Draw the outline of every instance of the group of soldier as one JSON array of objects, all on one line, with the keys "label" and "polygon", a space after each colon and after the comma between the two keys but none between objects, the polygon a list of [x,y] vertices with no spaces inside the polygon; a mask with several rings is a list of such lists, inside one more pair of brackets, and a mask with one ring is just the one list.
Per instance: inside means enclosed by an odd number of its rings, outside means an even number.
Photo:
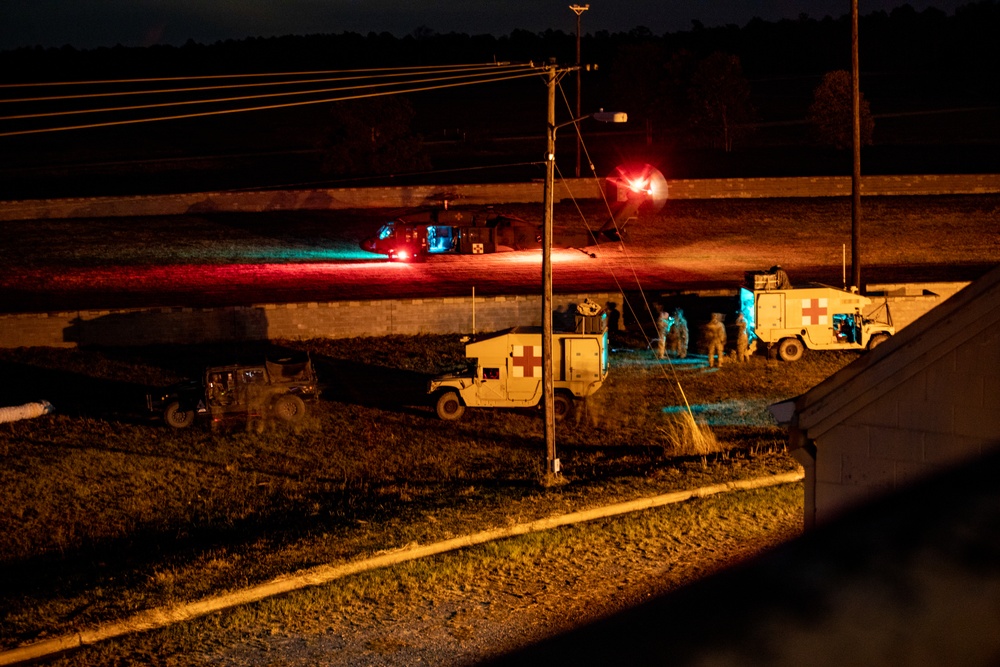
[{"label": "group of soldier", "polygon": [[[688,325],[681,308],[676,308],[670,313],[661,308],[657,318],[657,358],[662,359],[669,355],[682,360],[687,356],[690,335]],[[709,367],[722,366],[725,355],[725,348],[727,341],[727,335],[723,313],[713,313],[709,322],[704,326],[703,333],[704,342],[707,347]],[[742,312],[738,312],[735,324],[737,332],[736,343],[736,361],[741,362],[748,361],[751,353],[746,319]]]},{"label": "group of soldier", "polygon": [[683,310],[676,307],[673,312],[668,314],[666,310],[660,310],[656,323],[658,340],[657,355],[659,359],[665,358],[668,351],[673,356],[680,359],[686,359],[689,341],[689,331],[687,322],[684,317]]}]

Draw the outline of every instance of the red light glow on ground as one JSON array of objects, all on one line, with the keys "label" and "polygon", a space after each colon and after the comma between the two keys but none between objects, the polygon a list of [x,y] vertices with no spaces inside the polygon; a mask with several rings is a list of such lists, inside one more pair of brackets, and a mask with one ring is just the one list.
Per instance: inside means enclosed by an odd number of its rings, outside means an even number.
[{"label": "red light glow on ground", "polygon": [[[474,256],[432,257],[420,263],[377,261],[370,262],[182,264],[75,267],[20,267],[13,271],[0,269],[0,312],[47,312],[152,307],[210,307],[214,306],[456,296],[467,296],[474,287],[478,296],[541,293],[541,254],[538,250]],[[670,268],[667,260],[650,261],[649,257],[639,261],[613,250],[591,249],[603,255],[595,259],[578,250],[553,250],[553,289],[557,292],[631,290],[640,285],[648,290],[673,280],[686,282],[705,278]]]},{"label": "red light glow on ground", "polygon": [[[214,217],[183,216],[162,218],[46,221],[43,228],[12,223],[4,229],[15,242],[0,248],[0,313],[60,312],[158,307],[193,307],[468,296],[474,287],[477,296],[541,294],[541,252],[537,250],[479,255],[435,255],[422,262],[398,262],[352,250],[371,230],[367,220],[322,213],[245,214]],[[613,242],[584,249],[553,249],[553,289],[556,293],[658,291],[685,289],[735,289],[748,271],[764,269],[779,261],[793,271],[791,278],[839,284],[842,271],[840,252],[830,253],[828,248],[841,246],[843,233],[830,222],[829,205],[784,200],[770,204],[734,202],[679,204],[631,223],[625,244]],[[955,203],[929,200],[904,213],[925,218],[928,230],[948,219],[949,244],[942,247],[936,234],[914,234],[899,238],[897,217],[869,224],[871,249],[865,275],[873,282],[964,279],[996,263],[997,234],[988,206],[952,212]]]},{"label": "red light glow on ground", "polygon": [[[509,252],[498,253],[495,257],[501,262],[510,266],[534,266],[541,270],[542,254],[538,249],[531,251]],[[551,254],[551,260],[553,264],[571,264],[579,261],[594,262],[591,257],[581,250],[569,249],[552,249]]]}]

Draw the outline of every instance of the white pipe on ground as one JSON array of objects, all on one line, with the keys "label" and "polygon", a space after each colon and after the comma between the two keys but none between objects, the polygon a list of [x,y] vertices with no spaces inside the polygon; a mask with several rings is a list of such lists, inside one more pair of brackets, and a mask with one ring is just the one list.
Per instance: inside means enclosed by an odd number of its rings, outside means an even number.
[{"label": "white pipe on ground", "polygon": [[129,618],[109,622],[11,649],[0,650],[0,666],[35,660],[131,633],[150,630],[192,620],[208,614],[313,586],[323,585],[344,577],[498,540],[669,505],[728,492],[748,490],[799,482],[804,478],[804,470],[745,480],[738,480],[632,500],[465,535],[425,545],[411,544],[397,550],[383,552],[363,560],[318,565],[242,589],[199,600],[142,611]]},{"label": "white pipe on ground", "polygon": [[54,407],[47,401],[43,400],[18,406],[0,407],[0,423],[12,422],[27,419],[36,418],[54,412]]}]

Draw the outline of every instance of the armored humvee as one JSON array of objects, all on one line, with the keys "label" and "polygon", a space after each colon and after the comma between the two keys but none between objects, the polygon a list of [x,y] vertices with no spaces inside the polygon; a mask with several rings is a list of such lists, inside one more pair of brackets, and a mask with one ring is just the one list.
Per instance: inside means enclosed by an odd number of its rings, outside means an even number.
[{"label": "armored humvee", "polygon": [[166,424],[174,428],[185,428],[192,425],[196,417],[210,417],[214,422],[230,416],[273,417],[290,424],[299,421],[306,415],[306,401],[316,400],[319,395],[316,375],[309,356],[301,358],[284,358],[251,365],[237,364],[207,367],[200,378],[187,380],[168,387],[158,394],[147,394],[147,406],[151,413],[160,415]]}]

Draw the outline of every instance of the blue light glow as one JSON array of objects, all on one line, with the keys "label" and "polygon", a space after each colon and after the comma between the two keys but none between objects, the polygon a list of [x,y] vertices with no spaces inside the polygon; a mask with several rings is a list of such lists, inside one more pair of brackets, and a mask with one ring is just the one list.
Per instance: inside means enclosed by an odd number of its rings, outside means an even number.
[{"label": "blue light glow", "polygon": [[[699,423],[704,423],[710,426],[774,426],[775,423],[767,408],[771,401],[761,399],[748,401],[728,401],[716,403],[700,404],[691,404],[690,409],[691,413],[696,416]],[[664,414],[677,415],[686,413],[689,409],[683,405],[664,406],[661,410]]]},{"label": "blue light glow", "polygon": [[279,248],[259,249],[246,259],[256,259],[267,262],[313,262],[336,261],[356,261],[363,260],[370,261],[380,258],[355,246],[346,246],[342,247],[318,248]]},{"label": "blue light glow", "polygon": [[455,250],[456,236],[452,227],[448,226],[438,226],[432,225],[428,227],[428,251],[431,253],[437,253],[452,252]]},{"label": "blue light glow", "polygon": [[747,324],[748,341],[753,342],[757,337],[755,330],[755,316],[754,297],[753,292],[744,288],[740,288],[740,309],[746,320]]}]

